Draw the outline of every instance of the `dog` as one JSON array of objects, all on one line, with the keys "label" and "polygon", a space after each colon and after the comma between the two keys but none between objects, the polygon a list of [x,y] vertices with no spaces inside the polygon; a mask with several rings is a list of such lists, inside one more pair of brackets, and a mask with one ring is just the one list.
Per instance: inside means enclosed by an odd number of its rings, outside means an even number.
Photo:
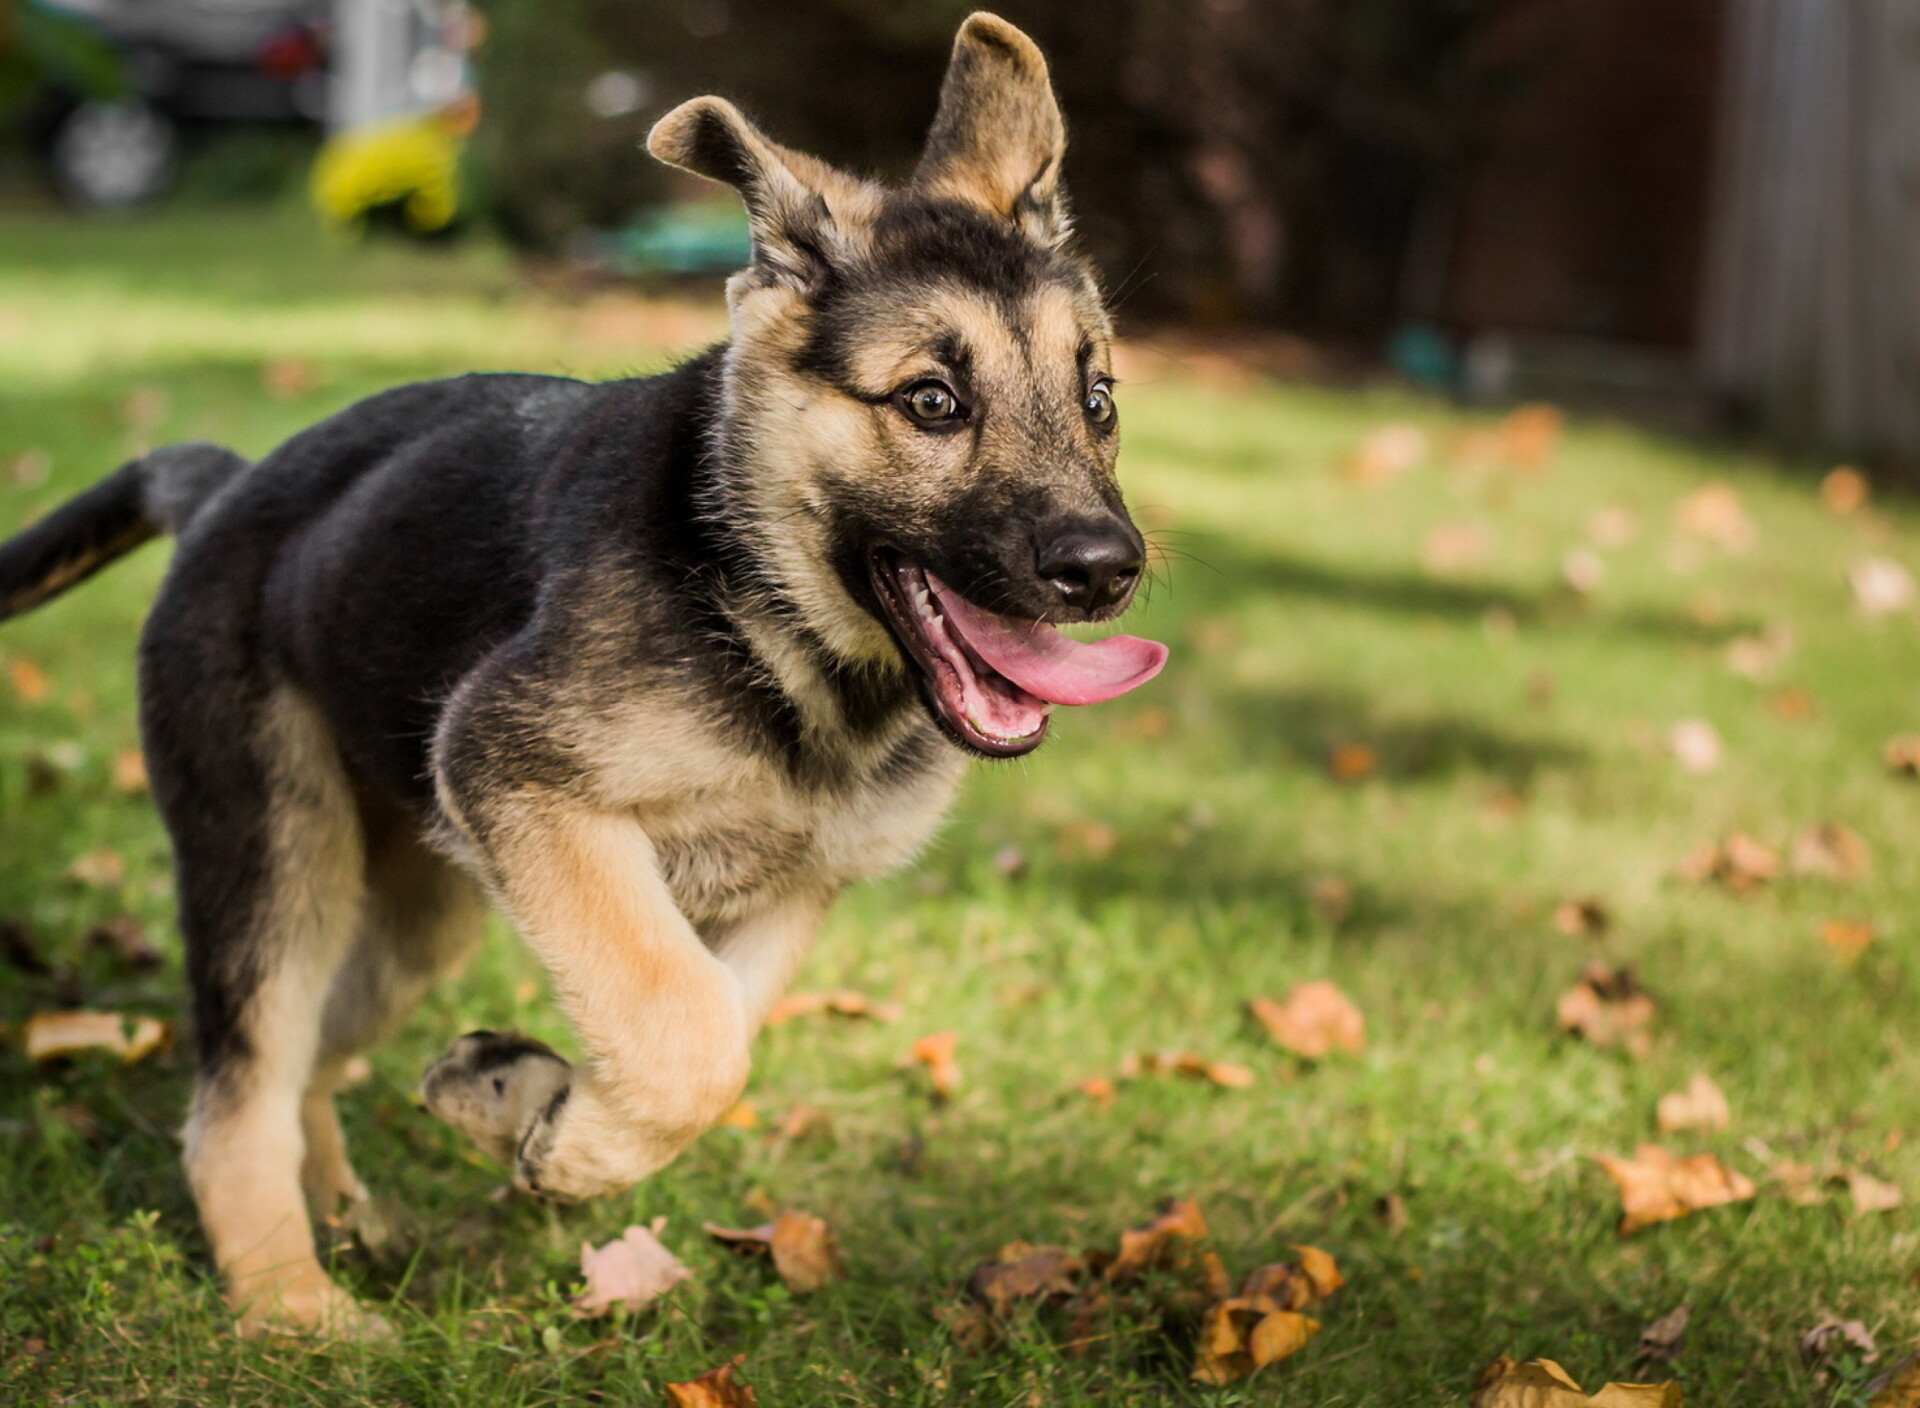
[{"label": "dog", "polygon": [[663,1167],[734,1104],[747,1080],[750,1042],[843,887],[905,863],[939,822],[969,757],[1016,758],[1041,744],[1052,706],[1098,703],[1144,683],[1165,663],[1165,647],[1127,635],[1077,643],[1056,625],[1113,619],[1137,592],[1146,550],[1117,486],[1111,327],[1093,270],[1074,250],[1060,177],[1065,131],[1043,56],[1026,34],[983,12],[960,27],[923,157],[907,184],[886,188],[774,143],[726,100],[698,97],[663,116],[646,141],[657,159],[737,188],[750,216],[752,263],[728,282],[729,339],[660,376],[598,384],[531,375],[480,375],[389,390],[308,429],[254,464],[213,445],[174,445],[139,458],[0,546],[0,617],[33,607],[163,531],[178,543],[139,647],[141,727],[153,794],[172,837],[198,1059],[185,1167],[227,1298],[245,1331],[367,1336],[386,1332],[318,1263],[311,1221],[364,1205],[333,1103],[348,1061],[392,1032],[430,985],[473,946],[489,901],[503,910],[549,973],[584,1060],[509,1033],[463,1035],[423,1077],[425,1108],[468,1134],[529,1192],[568,1201],[625,1188]]}]

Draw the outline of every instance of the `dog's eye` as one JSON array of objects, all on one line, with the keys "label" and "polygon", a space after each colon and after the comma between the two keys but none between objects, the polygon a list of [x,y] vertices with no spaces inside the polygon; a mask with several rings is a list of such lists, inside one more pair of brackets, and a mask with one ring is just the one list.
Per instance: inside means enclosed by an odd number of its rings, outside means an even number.
[{"label": "dog's eye", "polygon": [[935,381],[923,381],[909,386],[900,394],[899,401],[906,414],[922,426],[942,425],[956,421],[964,415],[964,409],[953,391],[943,384]]},{"label": "dog's eye", "polygon": [[1103,426],[1110,424],[1115,419],[1116,409],[1110,385],[1103,381],[1095,384],[1088,393],[1082,405],[1088,419],[1096,425]]}]

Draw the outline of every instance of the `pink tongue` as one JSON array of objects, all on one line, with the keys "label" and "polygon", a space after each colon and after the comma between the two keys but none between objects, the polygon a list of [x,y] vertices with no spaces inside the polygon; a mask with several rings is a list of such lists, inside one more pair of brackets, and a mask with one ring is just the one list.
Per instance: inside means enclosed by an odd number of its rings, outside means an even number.
[{"label": "pink tongue", "polygon": [[971,605],[928,572],[927,580],[952,628],[981,659],[1015,685],[1042,700],[1061,705],[1088,705],[1116,698],[1149,681],[1161,670],[1169,653],[1166,645],[1132,636],[1114,636],[1090,643],[1075,641],[1046,624],[1003,617]]}]

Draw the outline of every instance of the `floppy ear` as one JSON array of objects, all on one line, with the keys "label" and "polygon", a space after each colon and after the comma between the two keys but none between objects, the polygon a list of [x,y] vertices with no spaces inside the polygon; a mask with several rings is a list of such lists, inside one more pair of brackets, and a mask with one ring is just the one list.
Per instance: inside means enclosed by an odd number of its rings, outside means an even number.
[{"label": "floppy ear", "polygon": [[977,11],[961,25],[942,87],[938,111],[913,183],[927,192],[967,203],[1010,220],[1042,243],[1059,243],[1069,232],[1069,219],[1059,178],[1065,145],[1064,123],[1041,51],[1022,31],[994,15]]},{"label": "floppy ear", "polygon": [[671,110],[656,123],[646,139],[649,152],[660,161],[737,188],[747,209],[756,265],[804,290],[816,287],[834,262],[856,253],[879,196],[876,189],[817,160],[771,141],[727,100],[711,96],[692,99]]}]

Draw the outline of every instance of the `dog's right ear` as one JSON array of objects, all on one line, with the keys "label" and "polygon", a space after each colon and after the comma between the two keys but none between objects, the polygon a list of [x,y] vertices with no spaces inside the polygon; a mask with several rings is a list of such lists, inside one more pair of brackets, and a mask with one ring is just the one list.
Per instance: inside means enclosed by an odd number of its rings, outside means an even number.
[{"label": "dog's right ear", "polygon": [[880,197],[879,190],[818,160],[774,143],[728,101],[710,95],[685,102],[662,117],[649,132],[646,146],[662,162],[737,188],[745,202],[753,241],[755,266],[804,291],[818,287],[833,264],[857,254]]}]

